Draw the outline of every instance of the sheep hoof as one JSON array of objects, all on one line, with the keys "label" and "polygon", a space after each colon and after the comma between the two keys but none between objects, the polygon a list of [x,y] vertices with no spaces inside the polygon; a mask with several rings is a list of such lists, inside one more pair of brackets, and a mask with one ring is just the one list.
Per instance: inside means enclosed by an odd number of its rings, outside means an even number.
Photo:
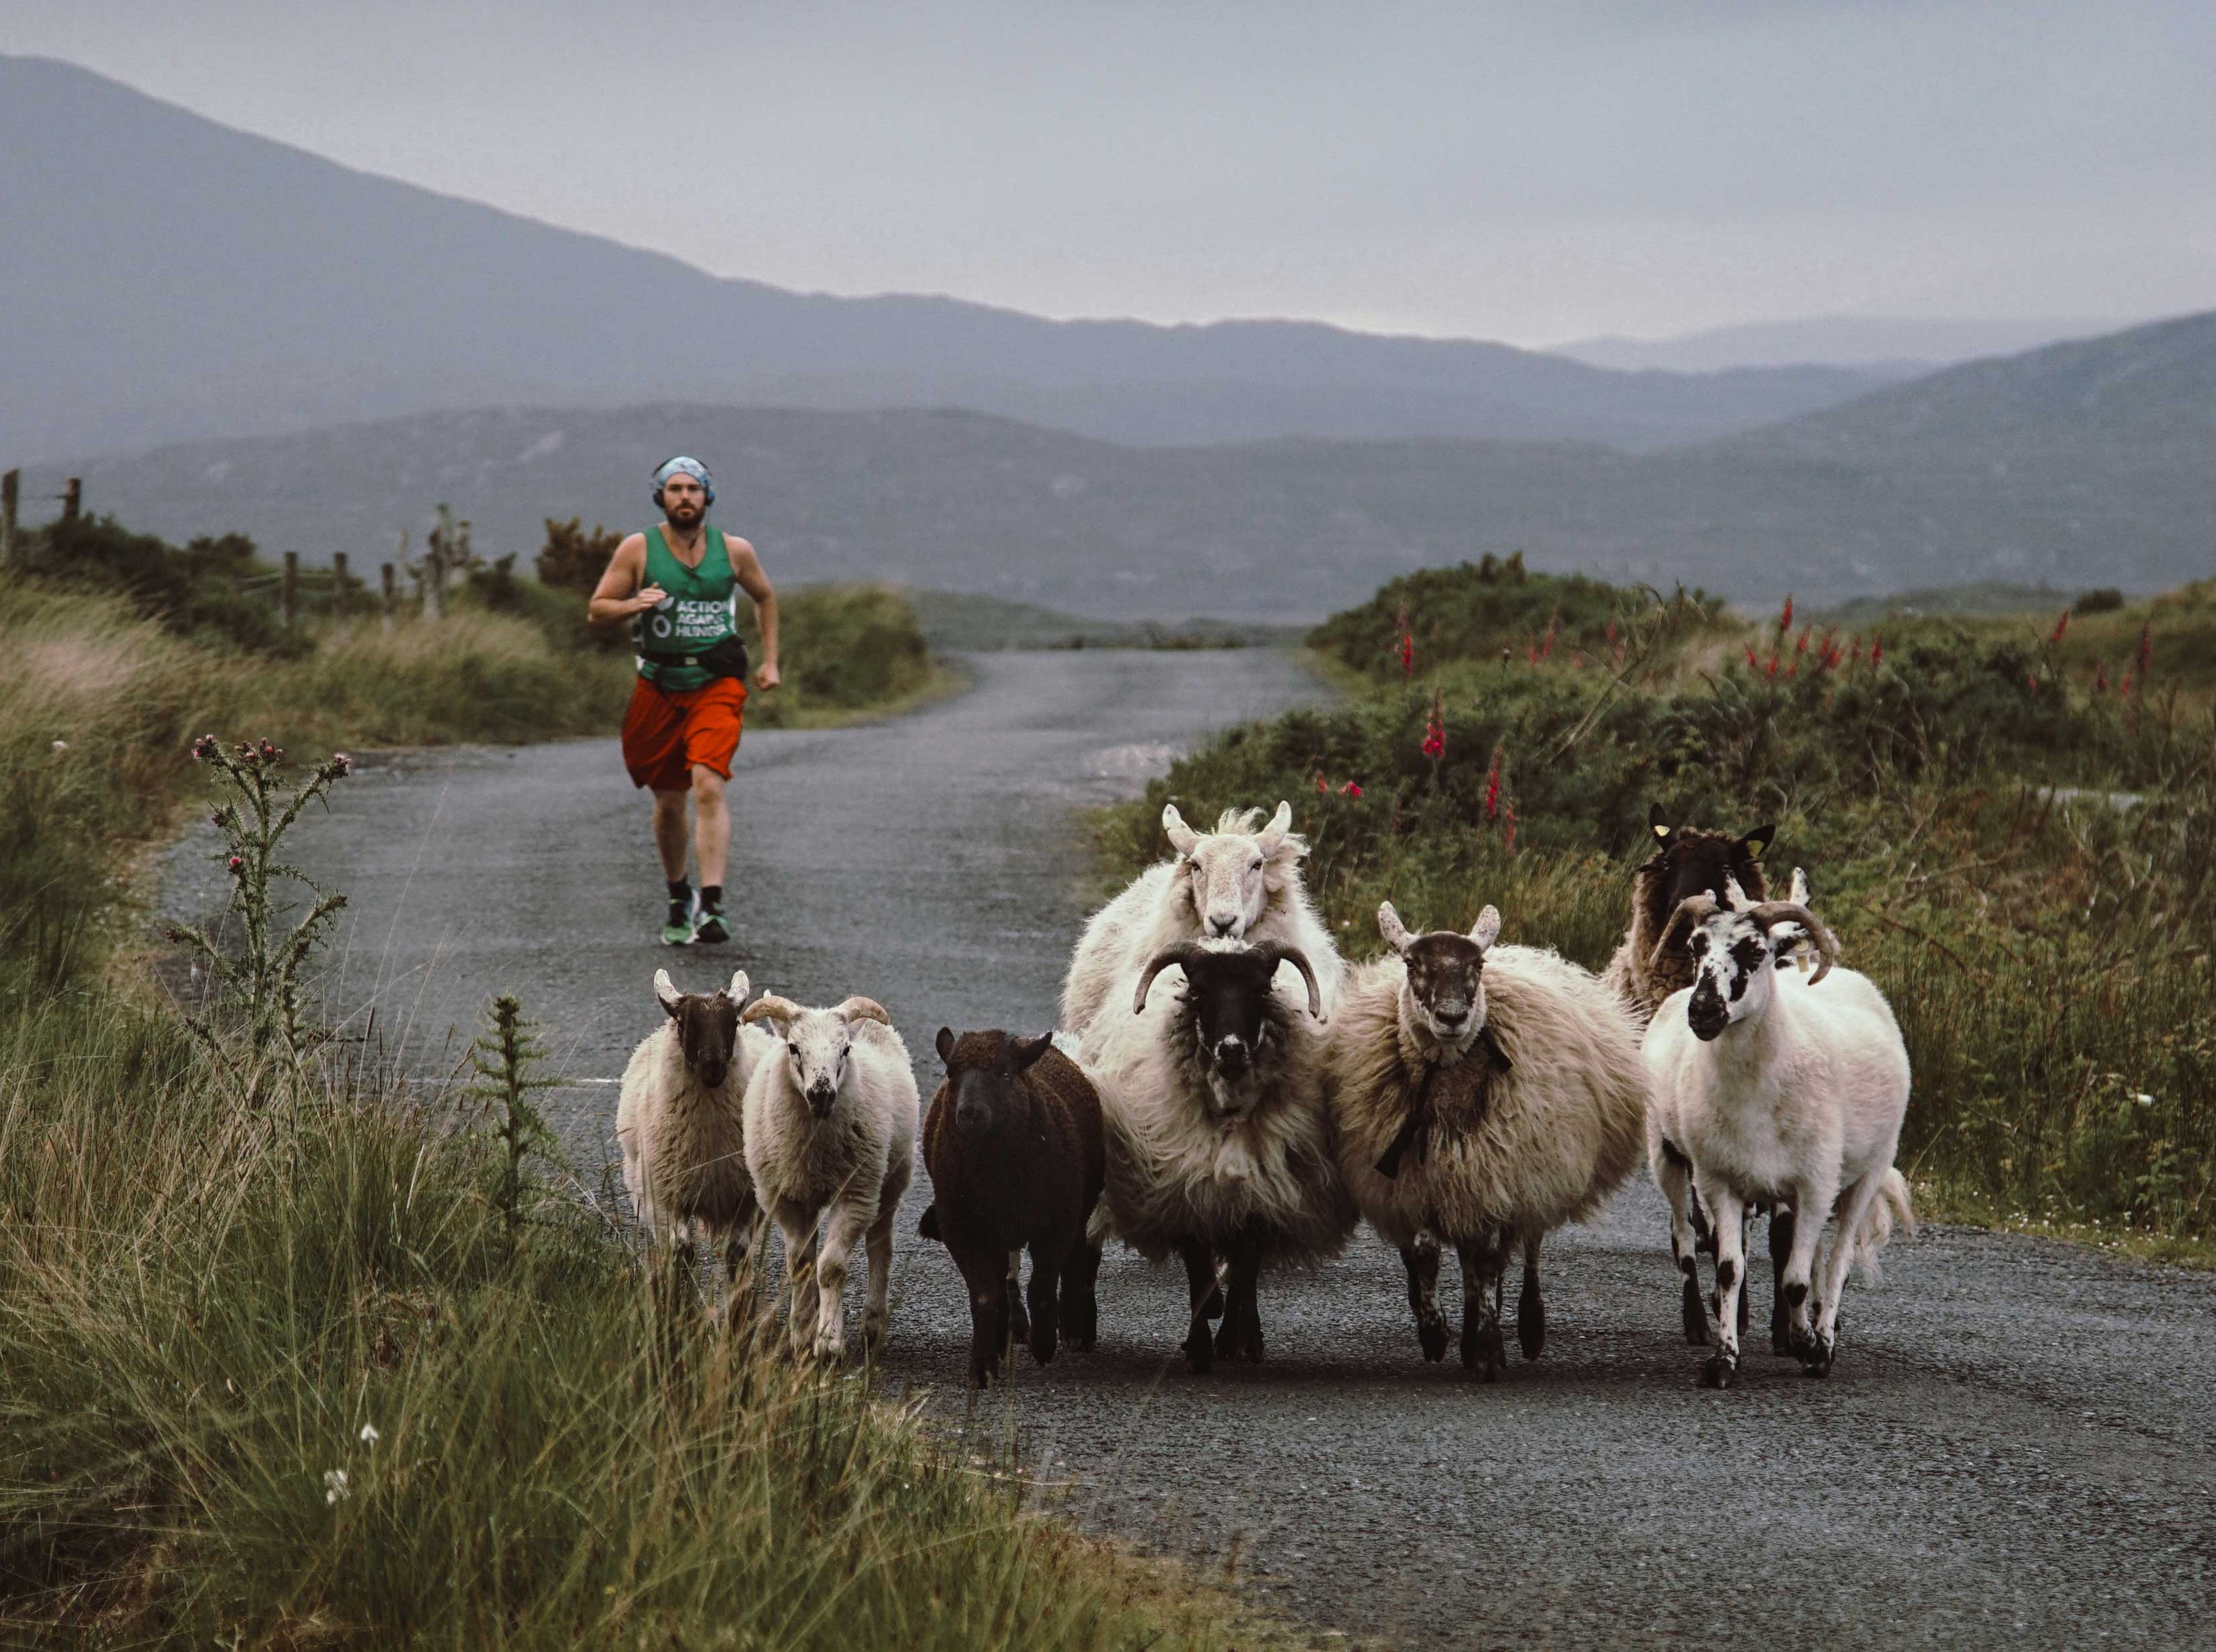
[{"label": "sheep hoof", "polygon": [[1696,1285],[1689,1279],[1684,1287],[1682,1320],[1684,1339],[1689,1345],[1705,1347],[1708,1341],[1707,1316]]},{"label": "sheep hoof", "polygon": [[1417,1321],[1417,1331],[1424,1358],[1429,1362],[1440,1362],[1444,1359],[1448,1340],[1448,1329],[1443,1316],[1434,1313]]},{"label": "sheep hoof", "polygon": [[1812,1336],[1809,1346],[1802,1353],[1802,1372],[1805,1376],[1818,1378],[1827,1378],[1834,1360],[1835,1344],[1831,1339]]},{"label": "sheep hoof", "polygon": [[1191,1371],[1195,1374],[1206,1374],[1212,1367],[1214,1353],[1213,1345],[1204,1321],[1197,1320],[1182,1347],[1188,1359]]},{"label": "sheep hoof", "polygon": [[1544,1347],[1546,1330],[1543,1302],[1536,1297],[1527,1297],[1519,1303],[1518,1322],[1518,1343],[1524,1360],[1532,1361],[1540,1358]]},{"label": "sheep hoof", "polygon": [[1505,1338],[1496,1321],[1480,1328],[1465,1327],[1462,1347],[1462,1359],[1465,1367],[1475,1372],[1487,1383],[1497,1382],[1505,1364]]},{"label": "sheep hoof", "polygon": [[1700,1384],[1706,1388],[1722,1390],[1731,1386],[1735,1378],[1737,1361],[1734,1356],[1720,1351],[1705,1361]]}]

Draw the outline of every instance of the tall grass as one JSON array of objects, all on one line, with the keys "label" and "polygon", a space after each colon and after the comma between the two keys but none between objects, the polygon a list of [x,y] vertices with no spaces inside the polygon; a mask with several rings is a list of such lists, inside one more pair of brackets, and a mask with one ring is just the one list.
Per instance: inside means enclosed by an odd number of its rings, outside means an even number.
[{"label": "tall grass", "polygon": [[[1721,645],[1707,616],[1644,661],[1499,658],[1499,577],[1467,568],[1400,588],[1419,595],[1459,578],[1473,586],[1428,632],[1415,613],[1407,629],[1442,646],[1403,681],[1392,649],[1397,588],[1315,633],[1327,652],[1357,648],[1345,700],[1226,731],[1182,761],[1139,802],[1104,811],[1099,829],[1112,876],[1123,876],[1161,854],[1158,812],[1174,798],[1190,818],[1290,797],[1312,846],[1310,883],[1347,951],[1373,952],[1376,903],[1389,897],[1413,922],[1465,927],[1487,901],[1501,907],[1509,939],[1549,946],[1597,968],[1621,937],[1651,802],[1684,822],[1736,829],[1776,822],[1773,864],[1809,869],[1821,911],[1899,1011],[1917,1076],[1903,1157],[1926,1186],[1965,1209],[2052,1224],[2089,1224],[2207,1242],[2216,1234],[2216,722],[2188,700],[2093,693],[2047,637],[1928,623],[1830,667],[1820,643],[1766,624]],[[2153,656],[2195,663],[2199,632],[2157,630]],[[1579,593],[1589,625],[1607,610],[1597,587]],[[2136,642],[2145,618],[2128,609],[2114,623]],[[1531,613],[1508,604],[1499,624],[1525,626]],[[2199,612],[2183,600],[2146,613]]]}]

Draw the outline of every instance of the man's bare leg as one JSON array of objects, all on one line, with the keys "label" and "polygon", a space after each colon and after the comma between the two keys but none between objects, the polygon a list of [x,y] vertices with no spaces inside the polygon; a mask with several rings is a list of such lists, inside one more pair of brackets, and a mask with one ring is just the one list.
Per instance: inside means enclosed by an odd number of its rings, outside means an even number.
[{"label": "man's bare leg", "polygon": [[[654,807],[653,832],[665,877],[672,884],[686,879],[688,848],[686,812],[687,790],[656,790],[653,793]],[[719,876],[728,836],[727,827],[717,844],[717,869]]]},{"label": "man's bare leg", "polygon": [[[729,825],[723,778],[705,765],[692,766],[691,795],[695,814],[693,833],[702,887],[720,889],[724,882],[729,838]],[[683,799],[679,794],[677,805],[678,829],[678,870],[668,873],[672,879],[683,876]],[[666,847],[663,857],[666,868],[670,861]],[[664,794],[657,793],[657,810]]]}]

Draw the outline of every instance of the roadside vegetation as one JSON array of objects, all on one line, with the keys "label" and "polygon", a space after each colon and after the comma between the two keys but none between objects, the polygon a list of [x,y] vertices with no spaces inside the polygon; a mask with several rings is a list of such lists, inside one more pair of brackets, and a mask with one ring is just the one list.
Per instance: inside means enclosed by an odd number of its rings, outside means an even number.
[{"label": "roadside vegetation", "polygon": [[[866,1372],[814,1372],[708,1329],[699,1304],[656,1302],[605,1175],[563,1163],[535,1120],[528,1006],[492,1005],[467,1085],[413,1087],[362,1045],[326,1041],[294,1004],[295,935],[314,898],[281,873],[285,811],[313,831],[322,792],[344,798],[344,760],[292,761],[277,749],[606,730],[621,709],[628,660],[556,634],[576,603],[458,590],[439,623],[366,617],[274,626],[235,594],[236,558],[203,585],[139,586],[44,573],[0,588],[0,1642],[58,1645],[1216,1649],[1269,1643],[1228,1598],[1179,1573],[1130,1560],[1051,1519],[1013,1461],[949,1456],[910,1410],[876,1398]],[[164,834],[187,798],[217,814],[235,899],[190,1022],[146,985],[132,959],[145,928],[125,875],[132,851]],[[897,601],[826,600],[822,631],[865,648],[902,630]],[[860,694],[910,668],[878,662],[823,691]]]},{"label": "roadside vegetation", "polygon": [[1917,1076],[1902,1162],[1931,1201],[1974,1218],[2118,1240],[2159,1254],[2216,1255],[2216,587],[2203,585],[2139,604],[2093,594],[2078,612],[1961,619],[1894,614],[1859,628],[1790,613],[1749,625],[1702,593],[1622,589],[1493,560],[1409,576],[1316,629],[1309,644],[1350,692],[1337,704],[1228,730],[1179,762],[1142,801],[1105,811],[1101,835],[1117,877],[1160,856],[1160,807],[1174,798],[1190,819],[1290,797],[1314,848],[1309,883],[1351,953],[1376,952],[1375,908],[1388,896],[1412,922],[1466,927],[1487,901],[1502,908],[1508,940],[1554,946],[1588,967],[1603,965],[1620,938],[1652,802],[1682,822],[1736,829],[1776,821],[1775,876],[1802,865],[1852,964],[1878,982],[1899,1014]]}]

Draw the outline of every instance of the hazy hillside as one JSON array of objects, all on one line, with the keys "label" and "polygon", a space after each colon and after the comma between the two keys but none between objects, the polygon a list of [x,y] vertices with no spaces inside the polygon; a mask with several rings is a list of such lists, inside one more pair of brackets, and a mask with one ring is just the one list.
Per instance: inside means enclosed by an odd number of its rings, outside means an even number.
[{"label": "hazy hillside", "polygon": [[1877,377],[1902,377],[1973,359],[2020,353],[2061,340],[2114,331],[2117,323],[2060,319],[2016,321],[1837,316],[1779,322],[1745,324],[1662,339],[1604,336],[1554,346],[1553,353],[1603,367],[1697,372],[1815,363],[1862,369]]},{"label": "hazy hillside", "polygon": [[[841,299],[708,276],[676,261],[348,170],[288,146],[237,132],[66,64],[0,55],[0,178],[5,178],[5,234],[0,234],[0,453],[15,461],[126,450],[166,441],[284,430],[426,410],[503,404],[612,407],[662,398],[818,406],[965,405],[1133,443],[1182,443],[1287,435],[1573,438],[1636,447],[1696,441],[1837,402],[1868,387],[1861,374],[1825,367],[1695,375],[1617,373],[1493,343],[1374,337],[1307,324],[1259,322],[1170,329],[1123,322],[1056,323],[933,297]],[[671,349],[672,318],[685,318],[692,348]]]},{"label": "hazy hillside", "polygon": [[[1980,580],[2156,590],[2216,570],[2216,314],[1958,368],[1792,424],[1684,451],[1636,456],[1571,444],[1295,441],[1189,449],[1136,449],[964,412],[852,413],[662,405],[606,413],[514,410],[428,416],[277,439],[195,444],[84,465],[89,504],[173,538],[241,527],[269,546],[371,563],[389,556],[396,528],[421,529],[442,498],[477,521],[483,548],[531,550],[545,515],[633,525],[645,519],[650,466],[680,448],[717,466],[726,522],[752,534],[784,577],[880,576],[1110,615],[1314,616],[1357,599],[1394,572],[1489,551],[1525,550],[1535,564],[1622,579],[1682,580],[1758,601],[1792,589],[1811,601]],[[51,493],[60,472],[49,466],[28,478],[34,492]]]}]

